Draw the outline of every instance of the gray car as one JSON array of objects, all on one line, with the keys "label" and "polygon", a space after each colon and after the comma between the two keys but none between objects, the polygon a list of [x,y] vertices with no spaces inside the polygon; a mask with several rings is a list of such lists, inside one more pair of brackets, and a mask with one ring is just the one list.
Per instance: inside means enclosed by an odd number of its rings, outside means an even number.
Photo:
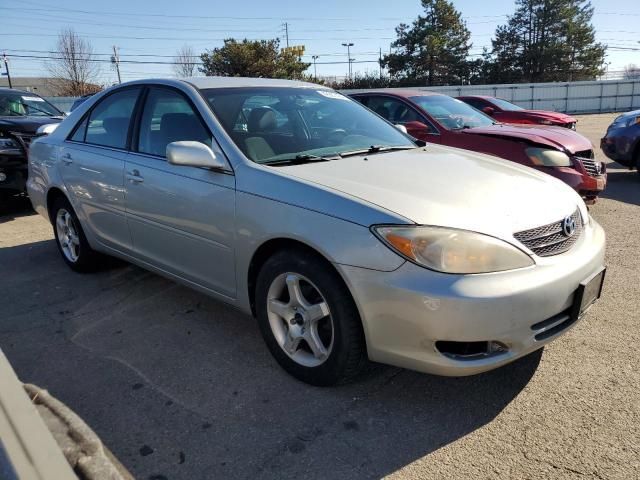
[{"label": "gray car", "polygon": [[147,80],[128,83],[99,93],[79,106],[53,133],[36,141],[31,148],[28,190],[35,209],[52,223],[61,256],[72,269],[82,272],[96,269],[103,254],[120,257],[210,295],[255,316],[268,348],[283,368],[302,381],[327,386],[356,376],[368,359],[439,375],[470,375],[498,367],[542,347],[574,325],[599,296],[604,278],[605,235],[576,193],[557,179],[508,161],[453,148],[415,143],[411,138],[363,106],[330,89],[313,84],[280,80],[208,77],[183,80]]}]

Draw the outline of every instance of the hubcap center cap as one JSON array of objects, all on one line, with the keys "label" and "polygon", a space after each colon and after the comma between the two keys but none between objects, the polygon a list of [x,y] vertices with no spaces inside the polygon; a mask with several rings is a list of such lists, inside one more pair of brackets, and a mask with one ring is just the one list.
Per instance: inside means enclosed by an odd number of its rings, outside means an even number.
[{"label": "hubcap center cap", "polygon": [[303,316],[299,313],[296,313],[292,319],[290,320],[291,325],[297,325],[301,326],[304,324],[304,320]]}]

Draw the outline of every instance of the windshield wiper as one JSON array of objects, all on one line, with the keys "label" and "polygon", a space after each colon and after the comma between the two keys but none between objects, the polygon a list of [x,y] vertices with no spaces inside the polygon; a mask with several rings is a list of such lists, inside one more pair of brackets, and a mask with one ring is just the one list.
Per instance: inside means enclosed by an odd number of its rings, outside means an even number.
[{"label": "windshield wiper", "polygon": [[344,152],[338,154],[342,157],[354,156],[366,154],[370,154],[384,152],[400,150],[405,150],[417,148],[416,146],[393,146],[375,145],[371,145],[369,148]]},{"label": "windshield wiper", "polygon": [[27,116],[26,114],[19,111],[15,110],[11,108],[9,108],[9,112],[18,116]]},{"label": "windshield wiper", "polygon": [[341,157],[337,155],[329,157],[330,156],[320,156],[308,154],[299,154],[294,157],[282,159],[275,159],[270,161],[260,162],[261,164],[266,165],[296,165],[308,163],[319,162],[324,162],[338,159]]},{"label": "windshield wiper", "polygon": [[32,105],[20,102],[22,103],[20,104],[29,109],[30,109],[34,110],[38,112],[43,113],[47,116],[54,116],[56,115],[52,115],[51,112],[46,111]]}]

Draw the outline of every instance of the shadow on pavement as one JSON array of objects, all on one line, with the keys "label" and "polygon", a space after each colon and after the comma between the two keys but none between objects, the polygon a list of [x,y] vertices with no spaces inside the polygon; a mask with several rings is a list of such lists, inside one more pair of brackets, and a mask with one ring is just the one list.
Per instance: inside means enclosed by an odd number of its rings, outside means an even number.
[{"label": "shadow on pavement", "polygon": [[29,198],[25,195],[18,195],[4,196],[0,191],[0,224],[11,221],[19,217],[36,214],[32,207]]},{"label": "shadow on pavement", "polygon": [[609,164],[616,166],[613,168],[609,167],[607,171],[607,186],[601,197],[635,205],[640,205],[640,176],[636,170],[631,171],[625,167],[619,166],[616,164]]},{"label": "shadow on pavement", "polygon": [[476,430],[494,419],[530,381],[541,359],[541,351],[495,371],[474,377],[443,378],[382,366],[352,385],[321,389],[303,384],[286,375],[271,358],[252,319],[207,297],[128,264],[91,275],[74,274],[63,263],[52,240],[0,249],[0,264],[8,268],[0,280],[0,288],[11,301],[4,306],[0,326],[0,344],[22,380],[46,388],[80,415],[137,478],[377,478],[392,472]]}]

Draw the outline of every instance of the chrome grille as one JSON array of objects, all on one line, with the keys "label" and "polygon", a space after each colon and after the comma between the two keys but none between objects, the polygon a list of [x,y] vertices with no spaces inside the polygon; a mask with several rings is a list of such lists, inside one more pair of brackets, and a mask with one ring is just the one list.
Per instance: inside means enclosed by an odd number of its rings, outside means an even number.
[{"label": "chrome grille", "polygon": [[563,253],[569,250],[575,243],[581,235],[583,230],[583,224],[580,212],[577,210],[570,216],[574,219],[576,227],[574,232],[570,237],[564,233],[563,224],[564,219],[556,222],[532,229],[519,232],[514,234],[515,238],[530,249],[535,254],[542,257],[555,255]]},{"label": "chrome grille", "polygon": [[582,159],[594,159],[595,155],[593,150],[585,150],[583,151],[579,151],[575,153],[575,157],[576,156]]},{"label": "chrome grille", "polygon": [[600,162],[592,159],[584,158],[579,158],[588,174],[593,177],[599,176],[602,172]]}]

